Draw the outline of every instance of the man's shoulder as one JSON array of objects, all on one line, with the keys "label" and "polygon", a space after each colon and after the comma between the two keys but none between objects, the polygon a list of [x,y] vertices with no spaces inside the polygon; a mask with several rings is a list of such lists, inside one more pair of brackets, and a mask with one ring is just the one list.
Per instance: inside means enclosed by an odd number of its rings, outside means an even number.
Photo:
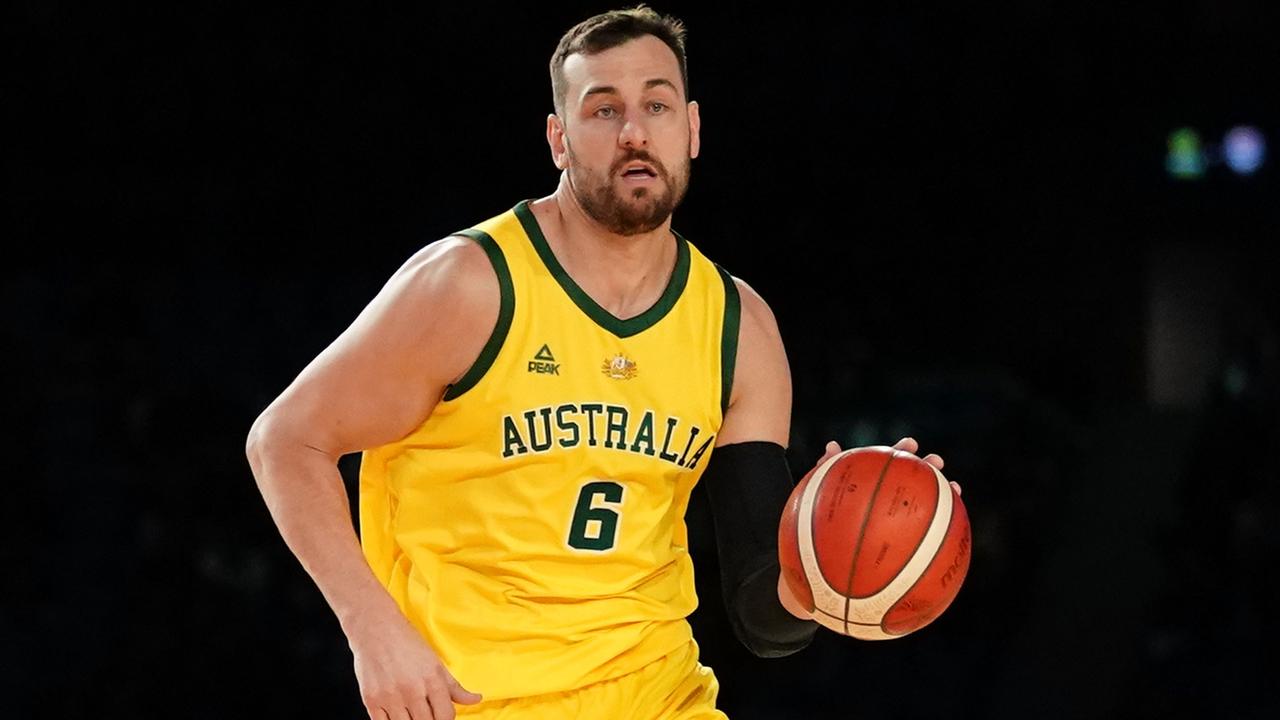
[{"label": "man's shoulder", "polygon": [[742,338],[751,341],[759,339],[758,335],[763,334],[764,339],[777,335],[777,325],[772,310],[761,294],[745,281],[714,260],[698,250],[695,244],[683,235],[675,233],[686,245],[692,257],[714,268],[716,273],[727,281],[731,281],[739,303]]},{"label": "man's shoulder", "polygon": [[401,286],[399,294],[408,302],[444,306],[455,312],[483,312],[489,308],[496,308],[499,301],[499,284],[493,265],[484,248],[471,238],[459,235],[450,235],[430,243],[413,254],[395,274],[389,284]]},{"label": "man's shoulder", "polygon": [[774,328],[776,333],[776,323],[771,309],[761,294],[744,280],[726,272],[733,283],[739,297],[742,318],[744,323]]},{"label": "man's shoulder", "polygon": [[428,276],[433,274],[454,275],[482,274],[484,270],[490,268],[488,257],[480,244],[470,237],[460,234],[451,234],[426,245],[413,254],[405,263],[399,272],[416,276]]}]

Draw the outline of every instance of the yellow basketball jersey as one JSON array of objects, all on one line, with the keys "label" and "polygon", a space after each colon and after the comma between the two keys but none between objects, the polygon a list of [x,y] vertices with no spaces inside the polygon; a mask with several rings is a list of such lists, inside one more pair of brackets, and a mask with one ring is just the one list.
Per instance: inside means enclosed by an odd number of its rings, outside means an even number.
[{"label": "yellow basketball jersey", "polygon": [[502,300],[498,324],[474,366],[445,395],[428,419],[404,439],[364,453],[360,477],[361,544],[375,573],[460,683],[489,700],[564,691],[631,672],[683,645],[692,637],[686,617],[697,607],[684,516],[690,493],[709,460],[731,388],[738,333],[739,297],[730,277],[677,234],[677,261],[666,291],[647,312],[621,321],[600,307],[568,276],[551,251],[526,201],[513,209],[462,233],[482,245],[498,274]]}]

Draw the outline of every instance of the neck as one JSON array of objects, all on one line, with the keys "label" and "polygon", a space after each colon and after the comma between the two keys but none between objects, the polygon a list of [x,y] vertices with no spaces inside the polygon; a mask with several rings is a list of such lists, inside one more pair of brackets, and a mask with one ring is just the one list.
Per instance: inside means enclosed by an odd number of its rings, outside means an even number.
[{"label": "neck", "polygon": [[565,270],[596,303],[619,319],[627,319],[643,312],[656,302],[666,288],[675,264],[676,248],[669,218],[653,231],[629,236],[614,234],[585,213],[568,184],[567,174],[562,174],[556,193],[531,204],[550,247]]}]

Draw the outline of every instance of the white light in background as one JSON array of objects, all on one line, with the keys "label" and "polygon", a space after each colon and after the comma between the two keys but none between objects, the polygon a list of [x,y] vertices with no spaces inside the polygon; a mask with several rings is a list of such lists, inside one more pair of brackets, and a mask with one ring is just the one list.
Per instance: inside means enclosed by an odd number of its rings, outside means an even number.
[{"label": "white light in background", "polygon": [[1223,150],[1223,155],[1228,166],[1237,173],[1243,175],[1251,175],[1265,162],[1266,146],[1265,137],[1257,128],[1250,126],[1237,126],[1228,131],[1224,139]]}]

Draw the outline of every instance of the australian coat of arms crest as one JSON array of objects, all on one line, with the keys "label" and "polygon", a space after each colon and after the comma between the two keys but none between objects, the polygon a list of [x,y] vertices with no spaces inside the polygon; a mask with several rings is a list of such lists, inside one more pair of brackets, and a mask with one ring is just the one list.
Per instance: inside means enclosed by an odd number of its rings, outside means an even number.
[{"label": "australian coat of arms crest", "polygon": [[619,353],[611,359],[604,360],[602,367],[602,373],[612,378],[621,380],[628,379],[635,377],[638,371],[636,362],[627,358],[624,354]]}]

